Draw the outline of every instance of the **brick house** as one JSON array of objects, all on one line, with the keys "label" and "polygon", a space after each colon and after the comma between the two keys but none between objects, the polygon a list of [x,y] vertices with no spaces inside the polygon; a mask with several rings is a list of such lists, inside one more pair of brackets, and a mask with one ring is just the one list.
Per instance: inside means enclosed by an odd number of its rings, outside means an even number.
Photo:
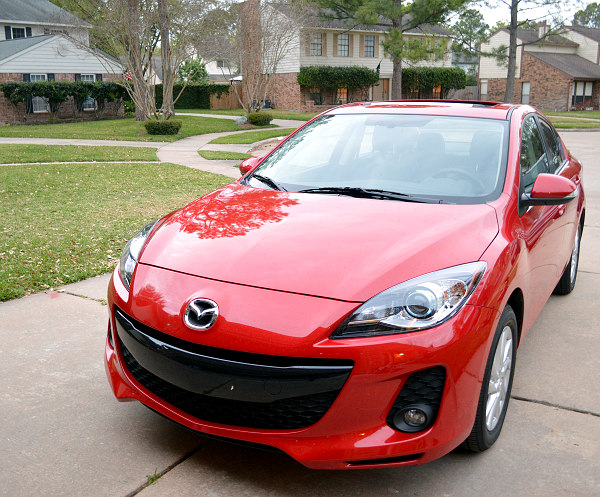
[{"label": "brick house", "polygon": [[[368,26],[356,26],[349,30],[341,20],[323,20],[316,14],[307,18],[304,24],[297,27],[294,32],[295,39],[273,75],[269,95],[274,107],[305,111],[318,111],[336,104],[360,100],[389,100],[391,91],[392,60],[385,56],[382,45],[389,27],[384,25]],[[378,84],[365,91],[353,94],[342,88],[335,92],[328,92],[300,87],[297,82],[297,76],[302,66],[313,65],[342,66],[363,66],[374,70],[379,69],[380,79]],[[435,40],[449,46],[451,42],[451,32],[440,26],[426,26],[408,31],[404,35],[406,39],[429,39],[433,36]],[[453,64],[449,49],[442,59],[421,61],[417,66],[428,66],[449,67]],[[273,3],[270,8],[276,8],[281,16],[287,16],[287,6]]]},{"label": "brick house", "polygon": [[[91,26],[46,0],[0,0],[0,83],[11,82],[64,80],[103,81],[121,79],[122,70],[118,61],[103,53],[89,49],[89,32]],[[51,116],[48,103],[43,97],[34,97],[30,105],[20,104],[17,108],[0,93],[0,122],[42,122],[54,117],[61,119],[98,119],[96,103],[91,99],[84,101],[83,110],[76,109],[72,101],[64,102],[55,115]],[[122,104],[117,103],[107,103],[102,113],[104,117],[113,117],[123,114]]]},{"label": "brick house", "polygon": [[[514,92],[512,102],[530,104],[544,110],[598,109],[600,104],[600,29],[571,26],[566,28],[562,35],[552,35],[540,40],[546,32],[547,27],[543,25],[537,30],[518,30],[517,34],[519,42]],[[507,68],[492,57],[481,57],[479,68],[479,87],[482,100],[504,101]],[[492,35],[487,43],[482,44],[482,51],[488,52],[503,45],[508,46],[508,30],[502,29]]]}]

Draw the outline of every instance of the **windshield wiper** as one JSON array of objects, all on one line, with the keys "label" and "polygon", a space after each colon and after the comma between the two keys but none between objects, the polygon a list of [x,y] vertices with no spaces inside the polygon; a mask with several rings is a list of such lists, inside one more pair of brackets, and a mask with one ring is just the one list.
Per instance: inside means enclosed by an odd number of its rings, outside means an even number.
[{"label": "windshield wiper", "polygon": [[285,191],[287,191],[284,187],[279,184],[269,177],[264,176],[260,174],[252,174],[251,178],[255,178],[260,181],[267,185],[276,190]]},{"label": "windshield wiper", "polygon": [[410,202],[431,203],[441,203],[442,201],[438,199],[423,197],[397,192],[379,189],[364,188],[356,187],[322,187],[318,188],[312,188],[299,190],[299,193],[318,193],[350,196],[360,198],[369,198],[393,200],[398,200]]}]

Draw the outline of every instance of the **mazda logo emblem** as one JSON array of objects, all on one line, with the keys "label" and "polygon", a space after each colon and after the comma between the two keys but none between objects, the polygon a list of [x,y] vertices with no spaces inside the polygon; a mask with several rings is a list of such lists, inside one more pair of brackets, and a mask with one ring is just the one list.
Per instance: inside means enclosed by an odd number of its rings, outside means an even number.
[{"label": "mazda logo emblem", "polygon": [[214,301],[207,299],[193,299],[187,306],[184,315],[184,323],[190,328],[196,330],[207,330],[213,326],[219,314],[219,310],[217,305]]}]

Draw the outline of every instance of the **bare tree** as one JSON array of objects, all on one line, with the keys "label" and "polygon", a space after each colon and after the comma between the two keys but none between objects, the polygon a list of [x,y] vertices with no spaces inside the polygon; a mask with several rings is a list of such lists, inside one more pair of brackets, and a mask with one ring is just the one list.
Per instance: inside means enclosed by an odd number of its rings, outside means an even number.
[{"label": "bare tree", "polygon": [[310,11],[303,6],[291,2],[275,3],[262,2],[258,0],[248,0],[240,6],[239,15],[239,21],[236,32],[232,38],[233,58],[238,60],[241,67],[242,79],[240,85],[232,85],[242,107],[248,112],[258,111],[269,94],[273,78],[285,57],[295,49],[299,47],[300,37],[300,29],[311,17]]}]

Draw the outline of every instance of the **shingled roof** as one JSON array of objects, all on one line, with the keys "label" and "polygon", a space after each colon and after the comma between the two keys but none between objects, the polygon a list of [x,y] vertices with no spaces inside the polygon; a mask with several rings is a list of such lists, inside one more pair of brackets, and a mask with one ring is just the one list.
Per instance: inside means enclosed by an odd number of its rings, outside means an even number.
[{"label": "shingled roof", "polygon": [[569,27],[569,29],[595,41],[600,42],[600,29],[575,25]]},{"label": "shingled roof", "polygon": [[566,54],[539,52],[526,52],[530,55],[567,74],[575,79],[597,80],[600,79],[600,66],[575,54]]},{"label": "shingled roof", "polygon": [[91,28],[91,25],[47,0],[0,0],[0,23],[9,23],[13,22],[38,24],[71,26]]},{"label": "shingled roof", "polygon": [[55,35],[41,35],[43,36],[38,36],[26,38],[21,38],[10,40],[0,41],[0,62],[44,41]]}]

